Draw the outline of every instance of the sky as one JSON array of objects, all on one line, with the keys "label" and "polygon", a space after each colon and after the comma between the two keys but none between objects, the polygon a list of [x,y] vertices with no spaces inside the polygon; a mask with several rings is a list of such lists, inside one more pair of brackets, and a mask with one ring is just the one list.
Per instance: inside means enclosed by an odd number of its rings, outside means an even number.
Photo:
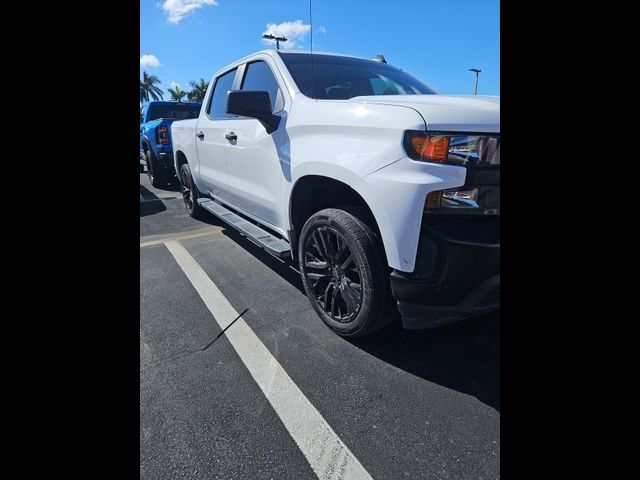
[{"label": "sky", "polygon": [[[499,0],[312,0],[313,50],[372,58],[381,53],[390,64],[408,71],[444,94],[473,94],[475,76],[468,68],[480,68],[478,95],[500,95],[500,21]],[[262,40],[263,33],[271,33],[288,38],[280,50],[293,49],[309,50],[311,35],[309,0],[140,0],[140,70],[159,77],[163,91],[176,84],[188,92],[190,80],[210,79],[217,70],[251,53],[267,48],[275,48],[275,42]],[[171,97],[165,92],[164,99]]]}]

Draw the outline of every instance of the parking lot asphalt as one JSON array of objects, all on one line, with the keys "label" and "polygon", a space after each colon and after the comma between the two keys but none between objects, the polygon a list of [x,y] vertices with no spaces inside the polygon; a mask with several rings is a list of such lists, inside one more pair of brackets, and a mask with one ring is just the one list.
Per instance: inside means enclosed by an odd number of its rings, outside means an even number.
[{"label": "parking lot asphalt", "polygon": [[[269,373],[280,367],[319,417],[363,469],[362,478],[499,479],[500,439],[499,360],[500,313],[478,316],[450,326],[428,331],[407,331],[396,323],[371,336],[348,341],[330,332],[311,309],[294,266],[274,258],[213,217],[198,222],[187,216],[177,188],[156,189],[140,174],[140,478],[291,479],[318,478],[321,462],[314,462],[313,445],[304,444],[304,419],[299,419],[300,398],[278,404],[276,393],[283,385],[278,374],[265,379],[252,365],[247,353],[232,337],[233,329],[249,328],[268,354]],[[242,326],[233,322],[221,336],[221,325],[228,325],[234,318],[215,318],[226,312],[195,288],[195,275],[178,262],[170,247],[177,244],[198,269],[200,280],[213,283],[233,312],[241,313]],[[350,478],[329,464],[323,476],[330,478]]]}]

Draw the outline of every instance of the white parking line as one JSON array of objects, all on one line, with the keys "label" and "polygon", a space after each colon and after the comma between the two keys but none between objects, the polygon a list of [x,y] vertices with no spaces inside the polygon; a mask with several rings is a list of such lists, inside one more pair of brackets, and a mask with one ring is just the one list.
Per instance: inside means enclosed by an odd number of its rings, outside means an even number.
[{"label": "white parking line", "polygon": [[[372,479],[371,476],[288,375],[282,367],[242,318],[239,318],[232,327],[227,330],[225,335],[283,423],[289,433],[304,455],[318,477],[323,480],[355,479]],[[222,330],[238,317],[238,313],[200,266],[181,244],[174,240],[165,243],[165,244],[212,314]]]}]

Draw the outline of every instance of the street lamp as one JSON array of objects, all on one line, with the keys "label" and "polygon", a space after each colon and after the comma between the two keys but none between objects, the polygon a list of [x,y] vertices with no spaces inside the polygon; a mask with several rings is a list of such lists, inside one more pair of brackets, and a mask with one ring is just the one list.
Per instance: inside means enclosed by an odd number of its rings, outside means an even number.
[{"label": "street lamp", "polygon": [[287,41],[287,38],[283,37],[277,37],[271,34],[264,34],[262,38],[266,39],[275,40],[276,42],[277,48],[279,51],[279,43],[280,41],[284,42]]},{"label": "street lamp", "polygon": [[476,76],[475,80],[474,95],[477,95],[477,91],[479,72],[480,74],[481,70],[476,68],[471,68],[467,70],[473,72],[474,72]]}]

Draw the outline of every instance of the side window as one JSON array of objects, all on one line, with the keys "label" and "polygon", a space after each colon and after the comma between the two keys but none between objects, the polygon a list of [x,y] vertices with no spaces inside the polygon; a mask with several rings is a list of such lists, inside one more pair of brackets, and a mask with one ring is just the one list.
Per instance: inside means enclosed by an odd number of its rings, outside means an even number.
[{"label": "side window", "polygon": [[269,92],[273,112],[277,112],[283,109],[284,105],[283,97],[276,80],[269,66],[263,61],[258,61],[247,64],[244,77],[241,88],[243,90],[265,90]]},{"label": "side window", "polygon": [[233,116],[229,115],[225,112],[226,108],[227,93],[230,89],[231,91],[237,68],[230,71],[217,78],[208,110],[208,115],[215,119],[232,118]]}]

